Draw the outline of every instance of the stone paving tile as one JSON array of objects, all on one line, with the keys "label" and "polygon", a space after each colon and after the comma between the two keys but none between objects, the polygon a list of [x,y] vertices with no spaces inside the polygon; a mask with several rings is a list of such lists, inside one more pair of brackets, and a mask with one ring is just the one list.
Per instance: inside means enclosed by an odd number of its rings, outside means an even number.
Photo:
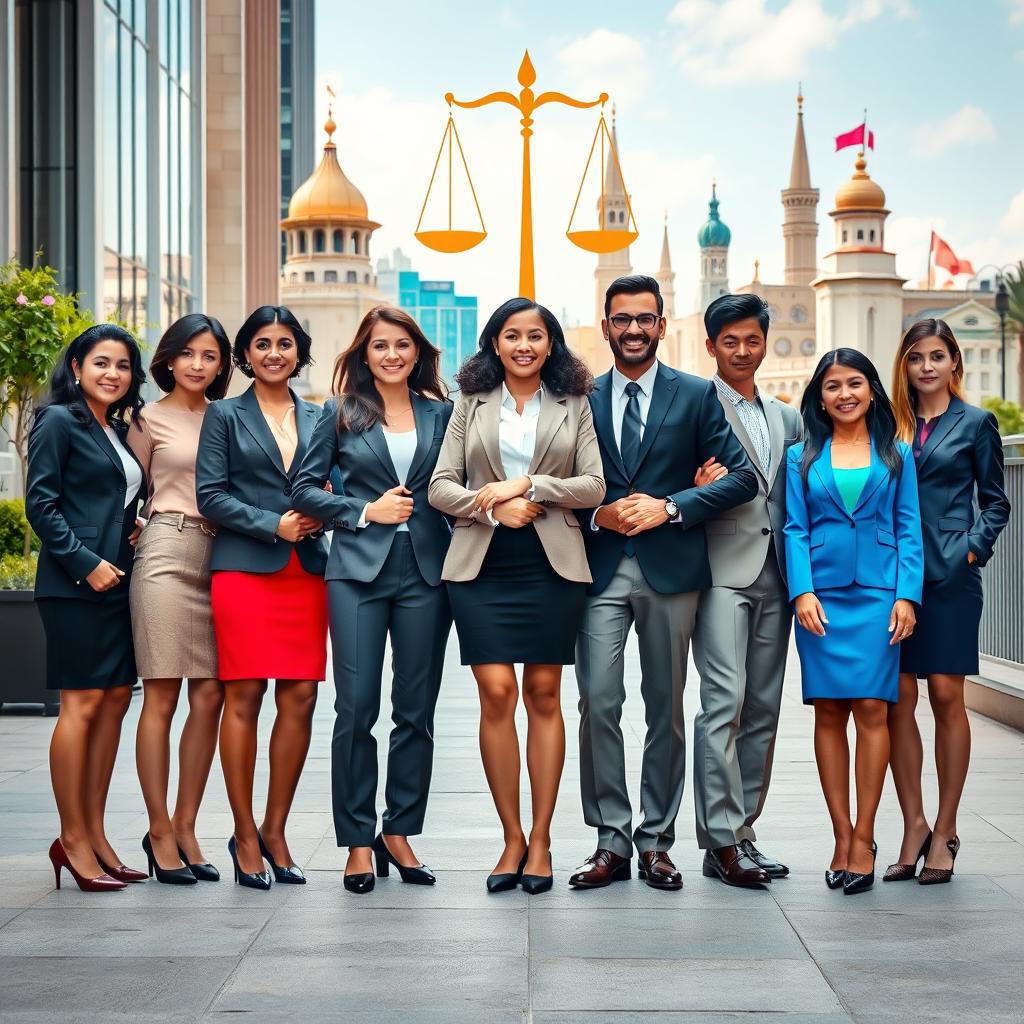
[{"label": "stone paving tile", "polygon": [[[680,1012],[658,1012],[654,1020],[658,1024],[853,1024],[853,1018],[845,1013],[797,1013],[768,1011],[764,1012],[746,1011],[736,1013]],[[532,1024],[612,1024],[652,1024],[652,1015],[648,1012],[639,1013],[616,1011],[613,1018],[603,1011],[542,1011],[533,1013],[531,1018]]]}]

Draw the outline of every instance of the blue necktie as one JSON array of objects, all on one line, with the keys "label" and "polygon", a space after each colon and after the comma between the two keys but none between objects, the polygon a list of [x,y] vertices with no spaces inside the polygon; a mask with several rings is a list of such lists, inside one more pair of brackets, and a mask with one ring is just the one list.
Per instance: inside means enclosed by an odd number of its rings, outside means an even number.
[{"label": "blue necktie", "polygon": [[625,388],[625,392],[628,397],[621,429],[620,450],[624,466],[629,477],[633,476],[638,466],[641,441],[640,429],[641,421],[638,395],[640,388],[636,382],[630,381]]}]

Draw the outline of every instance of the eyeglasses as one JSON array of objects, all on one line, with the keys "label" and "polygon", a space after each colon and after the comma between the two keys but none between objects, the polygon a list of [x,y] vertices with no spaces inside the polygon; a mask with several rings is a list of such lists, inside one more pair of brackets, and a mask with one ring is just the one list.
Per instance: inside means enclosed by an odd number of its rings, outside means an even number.
[{"label": "eyeglasses", "polygon": [[610,317],[609,321],[617,330],[622,331],[628,329],[634,320],[642,330],[649,330],[655,327],[659,323],[662,318],[660,316],[650,313],[644,313],[634,316],[622,313]]}]

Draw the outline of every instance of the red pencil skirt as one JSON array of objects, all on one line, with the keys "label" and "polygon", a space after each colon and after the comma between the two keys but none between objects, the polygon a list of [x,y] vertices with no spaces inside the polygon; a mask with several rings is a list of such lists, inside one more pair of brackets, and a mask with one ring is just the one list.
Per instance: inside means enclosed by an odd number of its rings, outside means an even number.
[{"label": "red pencil skirt", "polygon": [[211,598],[220,679],[224,681],[248,679],[324,680],[326,675],[327,607],[326,585],[322,577],[307,573],[293,549],[288,565],[276,573],[266,574],[231,571],[213,572]]}]

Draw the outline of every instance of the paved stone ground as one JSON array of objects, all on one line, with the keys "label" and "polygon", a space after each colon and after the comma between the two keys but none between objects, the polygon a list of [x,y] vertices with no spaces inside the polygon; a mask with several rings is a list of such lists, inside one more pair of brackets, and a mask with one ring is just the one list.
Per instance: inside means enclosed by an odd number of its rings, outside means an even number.
[{"label": "paved stone ground", "polygon": [[[660,1024],[757,1020],[825,1024],[937,1020],[1022,1021],[1024,989],[1024,736],[974,716],[974,755],[960,822],[963,844],[953,884],[934,888],[892,883],[855,898],[827,891],[821,877],[831,851],[830,830],[813,763],[810,712],[801,705],[794,657],[787,687],[772,790],[759,831],[762,848],[791,865],[793,874],[762,892],[732,889],[701,876],[689,793],[680,815],[674,856],[686,879],[682,894],[657,893],[636,880],[585,894],[568,890],[566,876],[595,846],[579,807],[573,678],[568,671],[563,693],[570,748],[554,832],[555,890],[542,896],[485,894],[483,882],[499,851],[499,830],[476,749],[477,702],[470,674],[459,667],[453,642],[437,720],[437,756],[426,834],[415,846],[440,879],[434,889],[403,885],[394,875],[362,898],[343,891],[329,810],[329,756],[332,686],[324,686],[311,752],[290,827],[291,848],[310,876],[306,887],[275,886],[267,895],[240,889],[227,880],[183,889],[150,882],[107,896],[55,889],[45,852],[57,829],[45,758],[53,720],[11,713],[0,716],[0,1017],[3,1024],[124,1021],[389,1024],[393,1022],[583,1024],[656,1020]],[[110,799],[109,832],[128,863],[145,865],[138,845],[146,825],[132,759],[138,700],[129,714]],[[221,777],[215,765],[200,829],[209,856],[231,877],[225,842],[232,829]],[[636,788],[644,727],[635,648],[625,719],[631,783]],[[877,833],[882,867],[898,854],[899,822],[894,793],[888,788]],[[688,728],[698,703],[693,668],[686,710]],[[925,779],[930,807],[935,803],[934,771]],[[922,708],[922,728],[929,741],[932,721]]]}]

